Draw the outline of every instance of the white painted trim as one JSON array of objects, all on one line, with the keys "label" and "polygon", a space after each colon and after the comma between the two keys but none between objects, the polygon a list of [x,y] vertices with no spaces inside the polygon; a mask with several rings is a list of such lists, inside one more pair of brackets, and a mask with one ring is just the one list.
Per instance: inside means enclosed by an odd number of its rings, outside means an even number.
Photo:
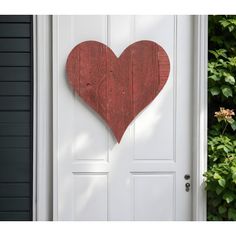
[{"label": "white painted trim", "polygon": [[34,222],[37,218],[37,187],[36,189],[37,183],[37,165],[36,148],[37,144],[36,126],[37,121],[36,104],[36,97],[37,95],[36,90],[37,90],[36,86],[37,70],[36,59],[37,51],[36,53],[37,45],[37,34],[36,30],[37,24],[37,20],[36,16],[33,16],[33,80],[34,78],[33,85],[33,188],[32,205],[33,213],[32,217]]},{"label": "white painted trim", "polygon": [[58,153],[58,122],[58,68],[57,68],[59,64],[58,61],[58,35],[59,31],[58,26],[59,17],[57,16],[53,16],[52,19],[52,51],[52,58],[53,66],[52,64],[53,78],[53,219],[54,221],[58,220]]},{"label": "white painted trim", "polygon": [[208,16],[194,16],[194,37],[195,41],[194,54],[194,93],[193,114],[194,118],[193,129],[193,192],[193,220],[203,221],[206,220],[207,201],[206,196],[206,192],[204,188],[204,181],[203,174],[207,169],[207,105],[208,107],[207,101],[208,93],[207,86],[208,88],[207,75],[208,49]]},{"label": "white painted trim", "polygon": [[33,209],[34,220],[51,220],[52,218],[52,166],[52,155],[51,151],[52,145],[52,126],[51,122],[52,112],[52,104],[51,93],[52,89],[51,70],[51,20],[51,16],[34,16],[33,21],[34,19],[34,150],[34,175],[33,202],[34,200]]}]

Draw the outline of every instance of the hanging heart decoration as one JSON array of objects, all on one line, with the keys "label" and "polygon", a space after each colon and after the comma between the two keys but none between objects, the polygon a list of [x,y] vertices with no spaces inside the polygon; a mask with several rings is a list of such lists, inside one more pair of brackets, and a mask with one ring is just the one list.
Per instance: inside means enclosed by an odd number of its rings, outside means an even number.
[{"label": "hanging heart decoration", "polygon": [[149,104],[154,100],[167,82],[170,70],[170,62],[167,54],[163,48],[155,42],[145,40],[134,43],[125,49],[118,58],[108,46],[96,41],[87,41],[79,44],[73,48],[68,57],[66,66],[67,76],[69,83],[78,95],[105,120],[119,143],[125,131],[134,118]]}]

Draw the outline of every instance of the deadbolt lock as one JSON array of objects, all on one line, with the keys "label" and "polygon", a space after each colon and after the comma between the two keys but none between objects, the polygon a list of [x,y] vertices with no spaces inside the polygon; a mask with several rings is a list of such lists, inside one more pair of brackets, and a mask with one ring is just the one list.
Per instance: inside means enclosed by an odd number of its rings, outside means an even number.
[{"label": "deadbolt lock", "polygon": [[190,175],[189,174],[185,174],[184,178],[185,180],[189,180],[190,179]]}]

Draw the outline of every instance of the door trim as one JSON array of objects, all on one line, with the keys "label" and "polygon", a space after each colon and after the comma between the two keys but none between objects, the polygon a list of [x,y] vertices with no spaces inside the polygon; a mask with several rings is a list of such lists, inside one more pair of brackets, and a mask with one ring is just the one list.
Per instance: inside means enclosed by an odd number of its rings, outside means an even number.
[{"label": "door trim", "polygon": [[208,105],[207,101],[208,97],[208,79],[207,75],[208,57],[208,16],[198,15],[200,16],[194,16],[194,40],[195,38],[194,47],[194,86],[193,121],[193,185],[193,220],[202,221],[206,221],[207,209],[207,201],[204,180],[203,174],[207,169],[207,127]]},{"label": "door trim", "polygon": [[33,179],[33,220],[52,220],[52,182],[53,178],[52,169],[52,75],[51,70],[52,66],[51,61],[51,34],[52,30],[51,23],[51,16],[35,16],[33,17],[34,61],[34,123],[33,127],[34,131],[33,150],[34,170]]},{"label": "door trim", "polygon": [[58,167],[58,158],[59,154],[58,147],[58,76],[57,72],[58,70],[57,68],[59,64],[57,59],[58,57],[58,27],[58,23],[59,19],[57,15],[53,15],[52,18],[52,59],[53,67],[52,65],[53,76],[53,80],[52,78],[53,84],[53,115],[53,219],[54,221],[58,220]]},{"label": "door trim", "polygon": [[[34,110],[34,202],[33,206],[34,220],[57,220],[57,164],[58,152],[57,135],[58,131],[57,122],[57,91],[58,93],[56,69],[58,63],[56,59],[57,53],[58,16],[47,16],[34,16]],[[192,208],[193,216],[193,220],[206,220],[206,193],[204,189],[204,180],[202,174],[207,170],[207,74],[207,68],[208,16],[194,16],[194,37],[195,41],[194,54],[194,107],[193,113],[194,118],[193,123],[193,181],[192,185],[193,193],[193,203]]]}]

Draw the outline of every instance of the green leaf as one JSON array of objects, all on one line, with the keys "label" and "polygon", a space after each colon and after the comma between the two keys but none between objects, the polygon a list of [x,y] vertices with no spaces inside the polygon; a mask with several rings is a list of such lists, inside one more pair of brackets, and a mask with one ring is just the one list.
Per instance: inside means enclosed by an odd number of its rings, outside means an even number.
[{"label": "green leaf", "polygon": [[232,75],[228,74],[227,74],[225,78],[225,81],[232,85],[236,84],[235,83],[235,79]]},{"label": "green leaf", "polygon": [[217,87],[212,87],[211,89],[210,87],[210,91],[213,97],[214,96],[221,94],[220,93],[220,89]]},{"label": "green leaf", "polygon": [[234,202],[235,196],[233,193],[229,192],[227,194],[226,192],[223,196],[223,198],[228,204],[232,202],[233,200]]},{"label": "green leaf", "polygon": [[218,53],[216,51],[212,50],[208,50],[208,52],[212,54],[217,58],[218,58]]},{"label": "green leaf", "polygon": [[226,184],[226,183],[225,179],[221,178],[223,179],[219,179],[218,182],[220,186],[224,188]]},{"label": "green leaf", "polygon": [[213,178],[216,179],[221,179],[222,178],[217,172],[215,173],[214,174]]},{"label": "green leaf", "polygon": [[216,190],[216,194],[219,195],[221,194],[224,189],[221,187],[217,186],[215,192]]},{"label": "green leaf", "polygon": [[212,76],[211,74],[208,78],[213,80],[214,81],[220,81],[220,77],[218,75],[214,74]]},{"label": "green leaf", "polygon": [[233,24],[236,25],[236,19],[229,19],[228,21]]},{"label": "green leaf", "polygon": [[223,58],[227,58],[226,52],[228,51],[225,49],[218,49],[217,52],[219,55],[225,57]]},{"label": "green leaf", "polygon": [[236,181],[236,172],[233,172],[232,177],[233,180]]},{"label": "green leaf", "polygon": [[233,93],[231,87],[226,85],[222,85],[224,86],[221,86],[221,89],[224,96],[228,98],[228,97],[232,97],[233,95]]},{"label": "green leaf", "polygon": [[221,20],[219,21],[224,28],[228,26],[229,25],[231,25],[229,24],[231,23],[226,20]]},{"label": "green leaf", "polygon": [[236,57],[231,57],[233,58],[228,58],[229,62],[230,65],[235,66],[236,66]]},{"label": "green leaf", "polygon": [[[230,168],[232,172],[236,172],[236,167],[234,166],[233,166]],[[236,142],[235,140],[234,142]],[[235,143],[235,145],[236,145],[236,144]]]},{"label": "green leaf", "polygon": [[236,129],[236,120],[235,120],[230,124],[232,129],[235,131]]},{"label": "green leaf", "polygon": [[219,206],[218,211],[220,214],[224,214],[227,210],[228,209],[224,206]]},{"label": "green leaf", "polygon": [[231,33],[234,29],[234,26],[232,25],[228,27],[228,28]]},{"label": "green leaf", "polygon": [[217,58],[220,56],[225,57],[223,58],[227,58],[226,52],[228,51],[224,49],[220,49],[216,50],[215,51],[213,50],[209,50],[209,52],[215,56]]},{"label": "green leaf", "polygon": [[232,208],[229,208],[228,213],[228,219],[230,220],[234,220],[235,222],[236,218],[236,209]]},{"label": "green leaf", "polygon": [[228,117],[227,122],[231,124],[234,123],[234,119],[233,118],[229,118]]},{"label": "green leaf", "polygon": [[223,149],[226,153],[230,151],[229,150],[226,146],[227,145],[224,144],[217,146],[217,150],[222,149]]}]

